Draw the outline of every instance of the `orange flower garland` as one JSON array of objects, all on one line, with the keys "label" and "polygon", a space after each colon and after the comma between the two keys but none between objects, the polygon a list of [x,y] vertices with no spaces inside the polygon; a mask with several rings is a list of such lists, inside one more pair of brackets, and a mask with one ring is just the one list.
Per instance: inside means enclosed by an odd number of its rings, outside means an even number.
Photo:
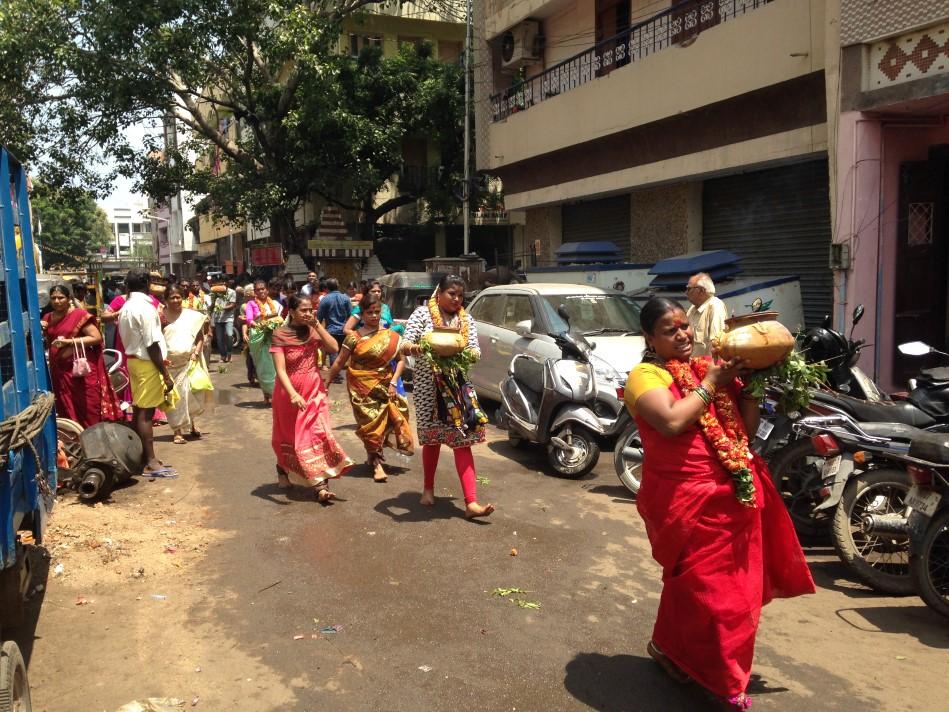
[{"label": "orange flower garland", "polygon": [[[738,415],[733,400],[724,389],[718,389],[714,395],[715,414],[707,407],[699,420],[700,429],[713,448],[720,462],[732,476],[739,502],[748,507],[756,508],[755,489],[750,465],[752,459],[747,436],[738,421]],[[688,363],[675,360],[667,361],[665,366],[682,392],[687,395],[700,386],[700,382],[707,374],[711,360],[706,359],[693,359]]]},{"label": "orange flower garland", "polygon": [[[445,325],[441,317],[441,312],[438,306],[437,300],[437,296],[432,296],[428,303],[428,307],[432,321],[434,326],[443,329]],[[462,306],[458,313],[460,324],[460,330],[464,340],[465,345],[467,346],[469,337],[469,325],[466,310]]]}]

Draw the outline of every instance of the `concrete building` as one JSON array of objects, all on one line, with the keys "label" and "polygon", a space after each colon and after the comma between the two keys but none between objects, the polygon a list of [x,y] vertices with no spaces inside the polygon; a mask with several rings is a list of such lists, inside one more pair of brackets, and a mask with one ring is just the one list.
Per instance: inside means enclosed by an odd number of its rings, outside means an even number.
[{"label": "concrete building", "polygon": [[114,244],[105,258],[128,259],[153,259],[155,254],[152,233],[152,222],[148,216],[149,210],[148,201],[142,196],[134,196],[123,204],[110,205],[106,209],[114,237]]},{"label": "concrete building", "polygon": [[[193,203],[194,196],[180,192],[161,201],[149,201],[151,222],[157,258],[166,272],[181,277],[193,277],[196,271],[196,241]],[[166,148],[177,148],[178,142],[176,122],[169,118],[164,121],[164,144]]]},{"label": "concrete building", "polygon": [[728,248],[743,256],[746,273],[801,275],[807,323],[814,323],[833,310],[833,276],[828,264],[832,231],[828,163],[827,85],[825,78],[833,0],[601,0],[490,0],[476,4],[477,168],[502,178],[506,209],[525,212],[525,227],[515,246],[525,264],[550,262],[562,242],[609,239],[634,263],[650,263],[667,256],[702,249]]},{"label": "concrete building", "polygon": [[922,340],[944,351],[949,339],[949,311],[947,305],[949,259],[949,9],[946,0],[840,0],[839,34],[834,41],[841,47],[837,95],[830,95],[839,108],[832,158],[836,164],[835,242],[840,252],[836,281],[839,324],[858,303],[868,311],[855,333],[873,346],[867,349],[861,364],[887,388],[905,388],[906,378],[915,373],[923,362],[900,355],[895,347],[905,341]]}]

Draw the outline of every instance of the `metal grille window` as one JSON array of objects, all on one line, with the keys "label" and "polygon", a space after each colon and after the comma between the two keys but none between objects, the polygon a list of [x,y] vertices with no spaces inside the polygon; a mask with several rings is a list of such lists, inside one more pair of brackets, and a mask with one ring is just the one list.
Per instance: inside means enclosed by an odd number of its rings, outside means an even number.
[{"label": "metal grille window", "polygon": [[934,205],[931,201],[924,203],[910,203],[908,207],[908,228],[907,233],[909,246],[920,246],[931,245],[933,241]]}]

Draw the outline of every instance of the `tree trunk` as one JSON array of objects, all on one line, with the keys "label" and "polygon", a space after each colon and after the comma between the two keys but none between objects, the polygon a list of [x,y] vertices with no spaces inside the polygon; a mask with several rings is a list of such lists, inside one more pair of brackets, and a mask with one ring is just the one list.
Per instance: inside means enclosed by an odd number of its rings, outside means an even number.
[{"label": "tree trunk", "polygon": [[303,255],[306,247],[303,238],[296,229],[295,221],[293,212],[285,211],[272,214],[270,218],[270,242],[280,244],[285,254],[289,255],[295,253]]}]

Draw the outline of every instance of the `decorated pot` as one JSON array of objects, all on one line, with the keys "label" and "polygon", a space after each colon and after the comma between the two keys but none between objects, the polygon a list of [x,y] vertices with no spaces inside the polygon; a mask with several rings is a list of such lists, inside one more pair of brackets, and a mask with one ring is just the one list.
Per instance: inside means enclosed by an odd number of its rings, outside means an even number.
[{"label": "decorated pot", "polygon": [[460,330],[455,328],[441,327],[434,327],[433,331],[426,334],[422,337],[423,343],[428,343],[431,347],[432,351],[438,355],[444,357],[449,357],[459,354],[466,346],[465,340]]},{"label": "decorated pot", "polygon": [[793,350],[795,343],[794,337],[784,325],[773,318],[778,315],[774,312],[747,315],[727,320],[728,331],[712,340],[712,346],[718,349],[720,357],[726,360],[736,358],[746,359],[749,368],[756,370],[766,369],[784,360]]}]

